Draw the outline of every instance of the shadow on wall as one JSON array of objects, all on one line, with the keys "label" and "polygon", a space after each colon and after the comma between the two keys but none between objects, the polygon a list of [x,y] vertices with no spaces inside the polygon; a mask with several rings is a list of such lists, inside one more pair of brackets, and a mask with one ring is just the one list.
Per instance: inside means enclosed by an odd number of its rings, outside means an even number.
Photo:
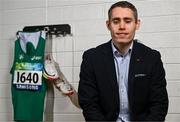
[{"label": "shadow on wall", "polygon": [[54,108],[54,90],[52,82],[46,82],[47,87],[47,91],[46,98],[45,107],[44,120],[49,122],[53,122],[54,118],[53,114]]},{"label": "shadow on wall", "polygon": [[[51,82],[46,82],[47,89],[46,94],[45,108],[44,113],[44,121],[46,121],[53,122],[54,118],[53,114],[54,110],[54,90],[53,83]],[[46,41],[45,52],[52,52],[52,36],[48,35],[48,37]]]}]

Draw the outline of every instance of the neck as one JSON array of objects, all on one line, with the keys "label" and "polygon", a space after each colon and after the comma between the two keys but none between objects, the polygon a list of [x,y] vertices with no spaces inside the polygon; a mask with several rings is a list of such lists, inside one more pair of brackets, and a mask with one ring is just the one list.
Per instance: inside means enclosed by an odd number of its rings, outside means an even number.
[{"label": "neck", "polygon": [[129,49],[132,43],[133,42],[127,43],[129,44],[121,43],[114,43],[113,41],[113,43],[116,48],[121,54],[125,54]]}]

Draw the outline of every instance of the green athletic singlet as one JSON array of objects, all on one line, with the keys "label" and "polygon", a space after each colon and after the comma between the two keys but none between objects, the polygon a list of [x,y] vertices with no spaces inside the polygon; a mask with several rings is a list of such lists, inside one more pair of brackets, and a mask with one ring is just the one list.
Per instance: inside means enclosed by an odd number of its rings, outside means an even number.
[{"label": "green athletic singlet", "polygon": [[11,89],[12,95],[12,100],[14,112],[14,120],[17,121],[43,121],[44,101],[46,91],[46,87],[43,76],[42,78],[42,73],[44,65],[44,61],[45,39],[45,33],[43,32],[19,32],[19,37],[15,42],[14,56],[14,60],[13,65],[10,72],[11,72],[12,76],[12,85]]}]

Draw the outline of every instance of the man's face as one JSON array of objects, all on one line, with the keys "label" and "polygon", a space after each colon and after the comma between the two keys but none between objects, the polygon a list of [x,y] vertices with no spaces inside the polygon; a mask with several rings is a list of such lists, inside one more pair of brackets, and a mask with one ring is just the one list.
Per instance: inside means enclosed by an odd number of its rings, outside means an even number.
[{"label": "man's face", "polygon": [[115,44],[115,45],[119,45],[119,44],[123,45],[127,45],[131,43],[135,35],[135,31],[139,28],[140,20],[137,20],[136,22],[134,15],[133,16],[133,11],[131,9],[127,8],[126,8],[117,7],[112,10],[110,19],[107,21],[106,22],[108,28],[111,33],[112,39]]}]

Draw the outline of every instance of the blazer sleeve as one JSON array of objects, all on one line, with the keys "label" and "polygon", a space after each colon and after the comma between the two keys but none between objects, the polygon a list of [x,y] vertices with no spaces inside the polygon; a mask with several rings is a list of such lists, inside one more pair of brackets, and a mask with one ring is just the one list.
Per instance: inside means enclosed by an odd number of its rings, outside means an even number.
[{"label": "blazer sleeve", "polygon": [[155,58],[155,61],[152,68],[152,73],[151,75],[152,79],[150,89],[149,106],[149,113],[146,119],[148,121],[164,121],[167,114],[168,108],[168,97],[166,87],[165,70],[164,72],[163,64],[161,60],[161,57],[159,52],[155,51],[153,54],[153,61]]},{"label": "blazer sleeve", "polygon": [[79,103],[83,111],[83,114],[86,121],[101,121],[105,120],[105,117],[102,112],[101,109],[100,105],[98,103],[99,101],[97,85],[95,75],[93,69],[93,65],[92,58],[93,60],[92,54],[93,56],[93,50],[91,49],[90,51],[86,51],[83,55],[83,60],[81,65],[80,74],[80,80],[79,84],[78,93]]}]

